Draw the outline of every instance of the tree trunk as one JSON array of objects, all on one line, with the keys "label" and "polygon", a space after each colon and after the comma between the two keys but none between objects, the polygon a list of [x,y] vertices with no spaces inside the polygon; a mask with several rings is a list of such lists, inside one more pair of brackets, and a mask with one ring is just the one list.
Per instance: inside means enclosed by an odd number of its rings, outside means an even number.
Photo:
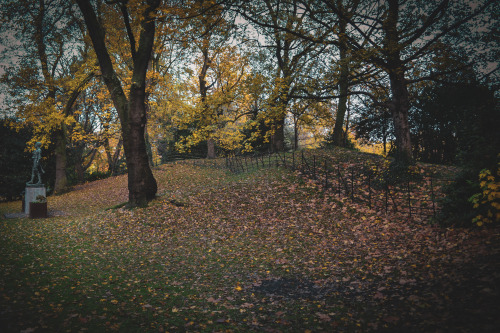
[{"label": "tree trunk", "polygon": [[153,159],[153,153],[152,146],[150,140],[149,134],[147,130],[147,127],[145,127],[145,137],[146,149],[150,166],[153,167],[155,166],[155,163]]},{"label": "tree trunk", "polygon": [[294,150],[297,150],[298,148],[298,116],[295,120],[294,118]]},{"label": "tree trunk", "polygon": [[109,144],[109,139],[107,138],[105,138],[104,143],[103,142],[105,153],[107,158],[108,166],[108,171],[111,176],[114,172],[112,155],[111,154],[111,148]]},{"label": "tree trunk", "polygon": [[[211,61],[209,57],[208,43],[207,40],[204,40],[202,48],[203,62],[202,68],[200,73],[198,77],[199,81],[199,91],[201,99],[203,113],[202,118],[202,125],[212,125],[213,121],[213,115],[211,114],[207,104],[206,103],[208,92],[208,88],[206,80],[207,72],[211,65]],[[207,158],[212,159],[216,158],[215,147],[215,140],[210,136],[214,133],[211,130],[208,135],[207,142]]]},{"label": "tree trunk", "polygon": [[284,151],[284,126],[285,120],[284,115],[274,123],[274,129],[273,133],[271,137],[271,151],[274,152]]},{"label": "tree trunk", "polygon": [[345,130],[343,138],[343,144],[346,148],[347,147],[349,140],[349,128],[350,114],[348,106],[347,108],[347,116],[345,120]]},{"label": "tree trunk", "polygon": [[[89,153],[84,154],[84,144],[80,143],[75,150],[75,171],[77,175],[78,183],[83,183],[85,180],[85,173],[87,169],[91,166],[94,160],[97,153],[97,149],[92,149]],[[88,160],[85,162],[86,158]]]},{"label": "tree trunk", "polygon": [[403,73],[399,71],[397,72],[390,72],[389,74],[391,85],[392,98],[391,105],[391,112],[394,125],[396,140],[396,159],[405,164],[409,164],[413,163],[412,152],[412,148],[409,123],[408,119],[409,101],[409,95]]},{"label": "tree trunk", "polygon": [[[155,197],[157,190],[157,184],[150,167],[146,148],[145,135],[146,120],[145,97],[145,90],[146,74],[153,46],[155,31],[155,22],[153,15],[160,3],[160,0],[148,0],[141,23],[140,37],[137,50],[135,50],[135,40],[129,40],[130,45],[134,46],[132,55],[134,66],[128,100],[125,94],[119,78],[115,71],[105,43],[104,31],[98,20],[89,0],[76,0],[82,13],[97,56],[104,81],[109,91],[115,107],[119,115],[122,133],[123,144],[127,165],[128,176],[129,206],[143,206]],[[133,38],[132,34],[129,39]]]},{"label": "tree trunk", "polygon": [[339,103],[337,109],[334,129],[333,136],[333,146],[344,146],[344,131],[343,127],[345,116],[347,109],[347,96],[348,90],[347,75],[345,76],[341,73],[339,86],[339,91],[341,96],[339,99]]},{"label": "tree trunk", "polygon": [[349,84],[348,80],[349,76],[349,65],[347,53],[348,47],[347,45],[346,28],[347,23],[345,19],[341,19],[339,26],[339,40],[340,66],[339,89],[339,93],[340,95],[336,115],[333,137],[333,146],[344,146],[345,144],[343,127],[344,123],[345,114],[347,110],[347,104],[348,100],[347,96],[348,92]]},{"label": "tree trunk", "polygon": [[116,175],[117,171],[117,164],[121,150],[122,145],[123,143],[121,137],[116,146],[115,149],[114,154],[111,153],[111,148],[109,144],[109,140],[107,137],[104,141],[104,146],[108,164],[108,171],[110,175]]},{"label": "tree trunk", "polygon": [[215,147],[215,143],[214,139],[210,137],[207,142],[207,157],[208,159],[212,159],[216,158]]},{"label": "tree trunk", "polygon": [[383,155],[386,156],[387,156],[387,132],[384,128],[383,141]]},{"label": "tree trunk", "polygon": [[123,141],[121,137],[115,149],[115,151],[112,158],[111,171],[111,175],[116,175],[118,171],[118,163],[120,156],[121,150],[123,145]]},{"label": "tree trunk", "polygon": [[128,177],[129,203],[134,206],[144,206],[155,197],[157,190],[157,184],[149,164],[149,160],[147,152],[145,136],[146,118],[144,99],[144,95],[145,91],[144,86],[138,86],[133,84],[130,90],[129,100],[130,99],[129,135],[126,140],[124,139],[124,149],[127,161]]},{"label": "tree trunk", "polygon": [[75,158],[75,171],[77,176],[77,180],[80,184],[84,182],[85,178],[85,172],[83,164],[83,159],[81,155],[81,152],[78,152],[79,156]]},{"label": "tree trunk", "polygon": [[395,130],[396,142],[396,159],[403,164],[409,164],[413,163],[410,130],[408,119],[409,101],[409,94],[407,88],[407,84],[404,76],[405,72],[404,65],[401,60],[401,52],[399,46],[400,40],[397,24],[398,24],[399,4],[398,0],[388,0],[389,10],[387,18],[384,22],[384,29],[385,33],[384,46],[388,52],[386,66],[389,76],[391,87],[392,100],[390,107]]},{"label": "tree trunk", "polygon": [[66,167],[67,163],[66,144],[66,140],[64,132],[64,128],[57,131],[56,138],[55,157],[56,155],[56,170],[54,190],[54,194],[60,194],[65,192],[67,188],[67,182]]},{"label": "tree trunk", "polygon": [[275,152],[284,151],[285,147],[284,146],[285,137],[284,133],[285,125],[285,120],[287,113],[287,108],[289,101],[288,96],[290,88],[288,84],[287,84],[280,87],[280,92],[277,98],[276,97],[273,113],[271,117],[273,121],[272,124],[271,146],[270,148],[271,152]]}]

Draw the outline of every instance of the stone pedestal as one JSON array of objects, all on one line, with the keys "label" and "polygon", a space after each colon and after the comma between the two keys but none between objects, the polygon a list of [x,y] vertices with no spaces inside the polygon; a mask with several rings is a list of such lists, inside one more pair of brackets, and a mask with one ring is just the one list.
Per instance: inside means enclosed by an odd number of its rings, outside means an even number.
[{"label": "stone pedestal", "polygon": [[30,204],[29,213],[29,217],[33,219],[34,218],[46,218],[48,217],[47,210],[47,202],[31,202]]},{"label": "stone pedestal", "polygon": [[36,201],[36,197],[42,194],[45,198],[46,196],[46,189],[44,185],[40,185],[27,185],[25,189],[25,204],[24,206],[25,210],[24,212],[29,215],[30,213],[30,202],[32,202]]}]

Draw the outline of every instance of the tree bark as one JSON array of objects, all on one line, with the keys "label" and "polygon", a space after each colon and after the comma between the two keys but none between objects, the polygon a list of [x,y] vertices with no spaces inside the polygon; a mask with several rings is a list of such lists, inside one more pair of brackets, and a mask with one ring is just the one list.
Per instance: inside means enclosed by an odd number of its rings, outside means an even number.
[{"label": "tree bark", "polygon": [[387,53],[386,69],[389,75],[392,98],[390,105],[391,113],[394,125],[396,140],[396,159],[404,164],[409,164],[413,163],[410,130],[408,118],[409,102],[409,94],[407,88],[407,83],[405,77],[405,67],[401,59],[401,53],[399,45],[399,33],[397,27],[399,11],[399,5],[398,0],[388,0],[389,6],[388,16],[383,25],[385,33],[384,45]]},{"label": "tree bark", "polygon": [[[199,92],[200,94],[203,113],[202,118],[203,120],[202,125],[212,125],[212,115],[209,113],[210,111],[206,103],[208,92],[209,87],[207,86],[206,77],[209,69],[211,65],[211,61],[209,57],[208,40],[204,40],[202,48],[203,62],[202,68],[199,77],[198,75],[199,83]],[[215,140],[210,136],[214,133],[211,131],[207,140],[207,158],[212,159],[216,158],[215,147]]]},{"label": "tree bark", "polygon": [[66,167],[67,163],[66,144],[66,137],[64,129],[58,129],[56,135],[56,144],[55,148],[56,164],[56,170],[54,190],[54,194],[59,194],[64,193],[67,189],[67,182]]},{"label": "tree bark", "polygon": [[274,152],[284,151],[284,129],[285,119],[284,114],[283,116],[276,120],[274,124],[274,130],[271,139],[271,151]]},{"label": "tree bark", "polygon": [[298,117],[294,119],[294,150],[297,150],[298,148]]},{"label": "tree bark", "polygon": [[287,113],[287,109],[289,102],[289,98],[290,86],[289,81],[291,75],[286,71],[279,69],[277,77],[280,77],[280,73],[283,73],[284,81],[285,83],[280,85],[278,94],[275,98],[273,108],[273,114],[271,115],[272,121],[272,127],[271,144],[270,146],[271,152],[275,152],[284,151],[284,142],[285,137],[284,133],[285,125],[285,120]]},{"label": "tree bark", "polygon": [[[78,183],[83,183],[85,180],[85,174],[86,170],[90,167],[97,153],[97,149],[93,149],[88,153],[84,155],[84,144],[79,144],[75,150],[75,170],[77,177]],[[84,161],[88,158],[87,162]]]},{"label": "tree bark", "polygon": [[159,5],[160,0],[150,0],[146,2],[148,6],[141,21],[141,30],[138,48],[134,54],[133,61],[134,66],[131,85],[128,100],[125,95],[120,81],[115,71],[105,43],[104,32],[89,1],[90,0],[76,0],[82,13],[97,56],[104,81],[107,86],[120,119],[124,150],[127,163],[129,199],[129,206],[143,206],[155,197],[157,190],[157,184],[150,167],[146,148],[145,135],[146,118],[145,99],[145,85],[147,69],[152,50],[155,32],[155,22],[152,15]]},{"label": "tree bark", "polygon": [[146,145],[145,134],[146,118],[144,102],[144,87],[137,86],[133,84],[130,90],[130,108],[129,135],[127,144],[124,145],[126,155],[128,175],[129,203],[133,206],[144,206],[155,197],[157,190],[157,184],[150,167]]},{"label": "tree bark", "polygon": [[346,28],[347,24],[346,19],[340,18],[339,25],[339,49],[340,57],[339,61],[340,65],[339,92],[340,97],[337,109],[333,137],[333,146],[344,146],[345,144],[343,127],[344,123],[345,114],[347,110],[348,93],[349,85],[348,78],[349,80],[349,65],[347,51],[348,49],[346,33]]},{"label": "tree bark", "polygon": [[408,119],[409,101],[409,95],[403,73],[401,72],[390,72],[389,74],[391,85],[392,98],[391,105],[391,112],[394,125],[396,140],[396,159],[405,164],[411,164],[413,160],[412,155],[412,148],[409,123]]},{"label": "tree bark", "polygon": [[216,158],[215,147],[215,141],[213,138],[209,138],[207,142],[207,157],[208,159],[212,159]]},{"label": "tree bark", "polygon": [[117,171],[117,164],[119,156],[121,151],[122,143],[123,143],[121,137],[115,149],[115,151],[113,155],[111,153],[111,148],[109,144],[109,139],[106,138],[105,142],[104,140],[104,145],[108,163],[108,172],[112,175],[116,175]]}]

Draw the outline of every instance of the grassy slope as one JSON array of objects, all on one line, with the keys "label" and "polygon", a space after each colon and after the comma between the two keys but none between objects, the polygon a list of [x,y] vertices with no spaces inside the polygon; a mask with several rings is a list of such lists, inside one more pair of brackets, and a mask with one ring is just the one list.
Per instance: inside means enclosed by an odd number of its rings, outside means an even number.
[{"label": "grassy slope", "polygon": [[[64,195],[49,198],[49,209],[66,214],[43,220],[18,219],[0,220],[0,325],[6,332],[103,331],[137,332],[188,331],[375,331],[492,331],[500,326],[498,315],[499,229],[473,230],[442,229],[408,220],[402,216],[382,214],[339,199],[332,193],[320,191],[317,185],[286,170],[269,169],[231,176],[223,171],[186,165],[169,165],[155,170],[160,196],[148,208],[131,210],[104,210],[127,200],[126,177],[122,176],[83,185]],[[0,205],[2,212],[17,210],[20,203]]]}]

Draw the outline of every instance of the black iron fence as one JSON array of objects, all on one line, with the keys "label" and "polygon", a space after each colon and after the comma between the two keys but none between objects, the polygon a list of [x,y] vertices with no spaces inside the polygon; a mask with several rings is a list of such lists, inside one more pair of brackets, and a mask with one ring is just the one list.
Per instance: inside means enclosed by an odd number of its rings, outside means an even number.
[{"label": "black iron fence", "polygon": [[353,161],[345,159],[334,160],[330,155],[317,155],[303,152],[279,153],[263,155],[241,156],[233,156],[225,158],[224,167],[234,173],[250,171],[257,168],[283,167],[298,171],[300,175],[316,181],[324,190],[332,191],[340,198],[346,198],[354,202],[365,204],[369,208],[386,213],[393,212],[407,214],[410,218],[417,217],[428,219],[436,216],[440,209],[439,202],[444,196],[442,187],[454,180],[436,172],[431,172],[418,168],[405,172],[395,172],[390,170],[388,161],[379,157],[369,161],[364,157]]},{"label": "black iron fence", "polygon": [[450,175],[446,176],[438,171],[432,171],[416,168],[405,173],[396,173],[390,170],[388,160],[378,156],[367,160],[366,155],[360,154],[356,159],[356,154],[351,152],[339,157],[334,157],[329,153],[320,154],[309,151],[285,152],[270,154],[260,154],[237,156],[229,156],[224,158],[212,159],[202,158],[178,161],[182,163],[190,163],[197,166],[228,170],[233,173],[249,172],[265,168],[282,167],[296,171],[302,176],[315,182],[324,190],[333,193],[340,199],[346,199],[366,206],[371,209],[385,213],[397,213],[404,214],[411,218],[418,217],[424,219],[428,219],[436,217],[440,210],[440,201],[444,198],[443,187],[454,180]]}]

